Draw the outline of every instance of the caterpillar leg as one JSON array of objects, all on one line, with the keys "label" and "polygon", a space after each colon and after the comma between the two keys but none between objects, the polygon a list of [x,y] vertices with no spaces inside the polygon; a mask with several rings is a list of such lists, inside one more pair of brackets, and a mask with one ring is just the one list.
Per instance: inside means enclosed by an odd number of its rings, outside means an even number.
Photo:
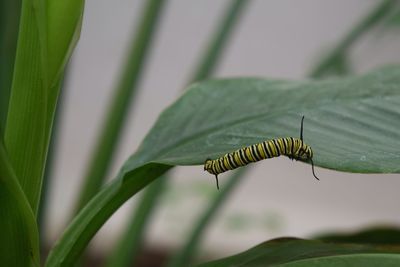
[{"label": "caterpillar leg", "polygon": [[310,159],[312,167],[312,172],[314,177],[318,180],[320,180],[316,175],[314,169],[314,163],[311,157]]},{"label": "caterpillar leg", "polygon": [[218,175],[215,175],[217,188],[219,191],[219,184],[218,179]]}]

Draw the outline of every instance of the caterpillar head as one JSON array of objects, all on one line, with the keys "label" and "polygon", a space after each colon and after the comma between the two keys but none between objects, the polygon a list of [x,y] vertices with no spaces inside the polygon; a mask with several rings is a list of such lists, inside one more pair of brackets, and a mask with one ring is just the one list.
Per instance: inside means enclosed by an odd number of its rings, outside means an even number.
[{"label": "caterpillar head", "polygon": [[313,152],[310,146],[306,146],[304,154],[306,157],[306,159],[312,159],[313,157]]},{"label": "caterpillar head", "polygon": [[313,153],[311,147],[307,145],[304,143],[302,143],[301,146],[298,151],[298,159],[305,161],[307,161],[313,157]]}]

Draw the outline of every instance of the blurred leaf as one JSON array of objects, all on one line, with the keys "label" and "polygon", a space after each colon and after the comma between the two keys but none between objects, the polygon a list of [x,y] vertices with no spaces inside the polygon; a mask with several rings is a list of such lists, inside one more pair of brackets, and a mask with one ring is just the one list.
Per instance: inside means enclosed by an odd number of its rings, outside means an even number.
[{"label": "blurred leaf", "polygon": [[189,266],[193,257],[197,251],[199,244],[204,236],[204,231],[225,201],[241,179],[246,169],[239,169],[232,175],[226,184],[222,187],[221,192],[217,195],[210,201],[209,206],[205,208],[203,213],[196,222],[193,229],[182,248],[167,264],[168,267],[172,267]]},{"label": "blurred leaf", "polygon": [[258,79],[236,79],[214,80],[196,84],[171,106],[163,112],[136,152],[123,166],[116,179],[106,186],[93,198],[77,216],[60,239],[48,258],[47,266],[70,266],[79,255],[93,236],[110,216],[130,197],[174,165],[202,164],[207,157],[214,158],[240,147],[272,138],[284,136],[299,136],[301,114],[306,116],[304,133],[305,141],[313,147],[315,163],[320,166],[344,171],[361,172],[399,172],[398,158],[400,149],[397,145],[400,137],[399,129],[400,101],[400,67],[393,67],[379,70],[363,76],[322,81],[293,82]]},{"label": "blurred leaf", "polygon": [[[145,192],[142,200],[137,208],[137,213],[143,215],[133,217],[122,238],[112,253],[111,259],[108,263],[108,266],[129,266],[130,263],[135,261],[146,224],[147,220],[146,216],[149,216],[156,207],[158,202],[154,200],[160,196],[166,185],[162,186],[151,186]],[[192,81],[200,80],[209,76],[217,66],[227,42],[242,14],[246,5],[250,1],[234,0],[229,2],[220,22],[218,22],[217,28],[208,42],[206,49],[197,65]],[[184,249],[186,259],[190,259],[196,251],[194,250],[198,245],[194,243],[200,239],[193,236],[200,236],[202,231],[206,228],[207,224],[212,218],[213,213],[211,210],[209,215],[206,219],[202,221],[203,224],[192,234],[191,249]],[[232,188],[228,186],[221,194],[221,199],[225,199],[222,195],[228,195]],[[215,207],[219,206],[219,202],[214,202]],[[96,162],[95,168],[97,168],[98,162]],[[140,211],[145,209],[146,213]],[[167,176],[161,179],[166,180]]]},{"label": "blurred leaf", "polygon": [[134,262],[143,240],[146,231],[149,224],[150,218],[154,211],[154,207],[160,197],[166,182],[167,177],[164,176],[159,178],[151,184],[146,189],[133,214],[132,218],[128,222],[128,227],[121,237],[120,240],[115,247],[108,261],[106,266],[112,267],[125,266],[130,266]]},{"label": "blurred leaf", "polygon": [[383,24],[383,26],[390,29],[391,28],[396,28],[400,26],[400,5],[398,4],[392,11],[390,15],[386,18]]},{"label": "blurred leaf", "polygon": [[399,249],[378,247],[363,245],[333,244],[318,241],[289,238],[279,238],[263,243],[244,252],[222,259],[202,264],[198,267],[223,267],[227,266],[231,267],[238,266],[256,267],[263,266],[393,266],[400,263],[400,255],[388,253],[397,253]]},{"label": "blurred leaf", "polygon": [[0,57],[1,61],[0,68],[0,133],[1,131],[3,136],[6,122],[9,98],[11,87],[14,65],[15,56],[17,41],[20,14],[21,4],[21,0],[2,0],[0,3]]},{"label": "blurred leaf", "polygon": [[384,0],[374,7],[370,13],[363,17],[361,21],[352,28],[347,34],[331,51],[331,52],[324,57],[322,59],[313,69],[310,74],[311,77],[318,78],[323,77],[334,74],[339,75],[344,73],[340,72],[335,73],[334,70],[342,70],[340,69],[331,68],[338,63],[335,62],[341,61],[345,62],[345,58],[350,47],[363,35],[376,25],[382,21],[386,19],[387,15],[391,13],[392,9],[396,7],[398,0]]},{"label": "blurred leaf", "polygon": [[102,189],[78,214],[66,230],[50,252],[45,265],[49,267],[58,266],[63,266],[68,267],[73,265],[79,257],[91,239],[112,214],[125,202],[132,196],[142,189],[168,170],[171,166],[153,163],[144,164],[143,159],[138,156],[132,156],[124,165],[117,177]]},{"label": "blurred leaf", "polygon": [[64,104],[66,97],[65,97],[68,80],[68,70],[66,70],[66,74],[62,80],[62,83],[60,89],[60,94],[58,99],[53,122],[50,140],[42,183],[41,194],[38,211],[37,220],[39,228],[40,236],[40,243],[42,248],[47,245],[46,243],[48,239],[47,238],[48,231],[46,231],[47,227],[46,215],[48,211],[48,207],[50,204],[49,198],[52,178],[53,174],[54,162],[60,133],[62,113]]},{"label": "blurred leaf", "polygon": [[326,242],[352,243],[365,244],[396,245],[400,246],[400,228],[382,227],[375,227],[373,228],[365,229],[357,232],[349,233],[331,233],[319,235],[314,238],[320,240]]},{"label": "blurred leaf", "polygon": [[78,211],[97,193],[103,184],[111,164],[114,153],[116,150],[119,138],[122,131],[124,122],[128,114],[129,108],[134,101],[135,96],[138,90],[138,86],[153,36],[154,36],[157,24],[160,19],[165,2],[165,0],[148,0],[143,9],[142,16],[136,34],[132,35],[130,49],[118,83],[114,91],[113,98],[106,117],[94,150],[91,156],[87,171],[85,175],[84,184],[80,192],[77,204],[76,211]]},{"label": "blurred leaf", "polygon": [[1,216],[0,225],[1,232],[0,239],[0,258],[1,266],[35,266],[39,267],[39,247],[38,232],[34,215],[28,202],[16,177],[8,158],[7,153],[3,144],[1,133],[0,136],[0,218]]},{"label": "blurred leaf", "polygon": [[215,33],[212,37],[207,45],[205,52],[201,54],[200,61],[191,79],[192,82],[202,80],[208,78],[214,71],[217,68],[226,46],[229,39],[232,34],[237,22],[239,21],[244,11],[246,6],[250,1],[232,0],[227,9],[225,14],[222,19],[217,26]]},{"label": "blurred leaf", "polygon": [[63,68],[70,55],[79,35],[84,0],[58,1],[23,0],[14,73],[7,120],[5,131],[5,143],[12,165],[35,215],[37,212],[43,175],[53,118],[58,95]]},{"label": "blurred leaf", "polygon": [[343,76],[347,75],[352,72],[352,67],[351,67],[347,53],[343,52],[343,54],[338,54],[333,58],[330,60],[329,65],[328,65],[324,67],[324,71],[319,73],[316,75],[314,75],[314,77],[323,78],[339,76]]}]

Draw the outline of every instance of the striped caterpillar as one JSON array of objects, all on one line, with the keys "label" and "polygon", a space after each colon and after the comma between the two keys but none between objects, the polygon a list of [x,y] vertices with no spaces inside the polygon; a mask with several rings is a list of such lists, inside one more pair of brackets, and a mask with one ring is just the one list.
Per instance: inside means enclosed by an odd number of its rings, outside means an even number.
[{"label": "striped caterpillar", "polygon": [[300,138],[286,137],[269,140],[248,146],[227,154],[217,159],[207,159],[204,164],[204,170],[216,176],[217,187],[219,190],[218,175],[221,173],[241,167],[254,162],[284,155],[291,159],[307,161],[310,161],[312,165],[312,172],[314,177],[319,180],[314,171],[313,154],[311,147],[303,142],[303,127],[304,115],[301,121]]}]

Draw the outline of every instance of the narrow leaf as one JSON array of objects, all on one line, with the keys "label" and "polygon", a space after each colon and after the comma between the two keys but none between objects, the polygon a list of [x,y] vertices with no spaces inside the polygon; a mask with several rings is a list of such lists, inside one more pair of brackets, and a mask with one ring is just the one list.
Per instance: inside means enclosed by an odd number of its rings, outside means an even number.
[{"label": "narrow leaf", "polygon": [[10,94],[14,65],[15,56],[17,41],[21,4],[21,0],[4,0],[0,2],[0,57],[1,61],[0,68],[0,132],[4,133],[7,115],[9,98]]},{"label": "narrow leaf", "polygon": [[244,11],[246,6],[250,1],[233,0],[227,10],[225,15],[222,19],[217,28],[215,34],[207,45],[205,52],[201,56],[201,60],[198,65],[195,71],[191,80],[192,82],[202,80],[208,78],[214,71],[218,67],[218,63],[223,55],[225,45],[226,46],[230,36],[231,36],[236,25]]},{"label": "narrow leaf", "polygon": [[148,164],[139,163],[136,157],[132,157],[124,166],[116,179],[115,179],[102,190],[86,205],[72,222],[63,234],[61,238],[50,252],[45,265],[49,267],[62,266],[68,267],[73,265],[79,257],[91,239],[99,229],[118,208],[133,195],[142,189],[156,178],[168,170],[170,166],[152,163]]},{"label": "narrow leaf", "polygon": [[167,177],[164,176],[159,178],[151,184],[144,190],[144,194],[139,202],[137,207],[134,211],[132,218],[128,222],[128,226],[121,237],[109,259],[106,266],[111,267],[129,266],[134,263],[146,232],[148,224],[155,209],[155,205],[161,196],[167,180]]},{"label": "narrow leaf", "polygon": [[[0,261],[2,266],[39,266],[39,245],[38,232],[35,218],[25,195],[19,184],[8,158],[8,156],[2,141],[0,140],[0,217],[0,228],[2,232],[0,236]],[[2,139],[1,133],[0,138]]]},{"label": "narrow leaf", "polygon": [[[367,32],[386,17],[396,5],[397,0],[384,0],[379,4],[356,25],[330,52],[322,59],[320,63],[315,66],[310,75],[311,77],[318,78],[329,75],[334,74],[337,70],[341,71],[341,68],[337,68],[340,61],[345,62],[346,57],[349,49],[361,36]],[[335,73],[340,75],[340,72]]]},{"label": "narrow leaf", "polygon": [[233,190],[239,183],[240,179],[243,178],[243,173],[244,175],[246,169],[240,169],[231,176],[228,181],[221,190],[212,201],[211,200],[208,208],[207,206],[204,212],[196,222],[190,235],[180,251],[171,260],[168,264],[167,267],[189,266],[193,257],[197,251],[199,244],[204,236],[204,232],[206,228],[219,209],[227,199],[230,194]]},{"label": "narrow leaf", "polygon": [[[146,226],[147,218],[156,208],[158,202],[154,200],[159,197],[166,186],[150,186],[144,193],[143,199],[139,204],[131,221],[113,252],[107,266],[118,267],[129,266],[130,263],[135,261],[140,245],[141,240]],[[200,57],[201,59],[197,65],[192,82],[206,78],[213,72],[221,58],[224,49],[236,25],[245,9],[246,5],[250,1],[232,0],[228,5],[221,20],[218,24],[215,32],[211,37],[208,43],[204,54]],[[202,221],[202,225],[196,228],[194,233],[189,237],[191,246],[187,247],[192,249],[184,249],[184,254],[189,260],[196,252],[198,238],[210,222],[214,212],[210,211],[206,217]],[[213,210],[219,206],[219,200],[225,198],[234,187],[228,186],[220,194],[221,197],[214,202],[215,208],[209,207]],[[235,177],[232,177],[232,183],[239,178]],[[147,212],[139,216],[142,210]],[[162,180],[164,181],[169,177],[163,177]]]},{"label": "narrow leaf", "polygon": [[[82,13],[83,0],[62,1],[23,0],[14,73],[5,133],[5,143],[10,159],[20,183],[35,214],[37,213],[43,175],[53,118],[58,95],[64,62],[70,55],[80,28],[81,18],[75,15]],[[64,60],[58,60],[58,65],[52,62],[60,58]],[[69,35],[66,39],[64,35]]]},{"label": "narrow leaf", "polygon": [[127,56],[127,60],[117,86],[109,109],[94,150],[89,163],[83,186],[80,192],[76,210],[79,211],[98,191],[103,184],[109,168],[112,162],[112,159],[118,143],[119,136],[122,131],[129,107],[134,100],[146,58],[147,53],[149,50],[153,35],[163,7],[166,0],[147,0],[137,33],[132,37],[130,50]]}]

